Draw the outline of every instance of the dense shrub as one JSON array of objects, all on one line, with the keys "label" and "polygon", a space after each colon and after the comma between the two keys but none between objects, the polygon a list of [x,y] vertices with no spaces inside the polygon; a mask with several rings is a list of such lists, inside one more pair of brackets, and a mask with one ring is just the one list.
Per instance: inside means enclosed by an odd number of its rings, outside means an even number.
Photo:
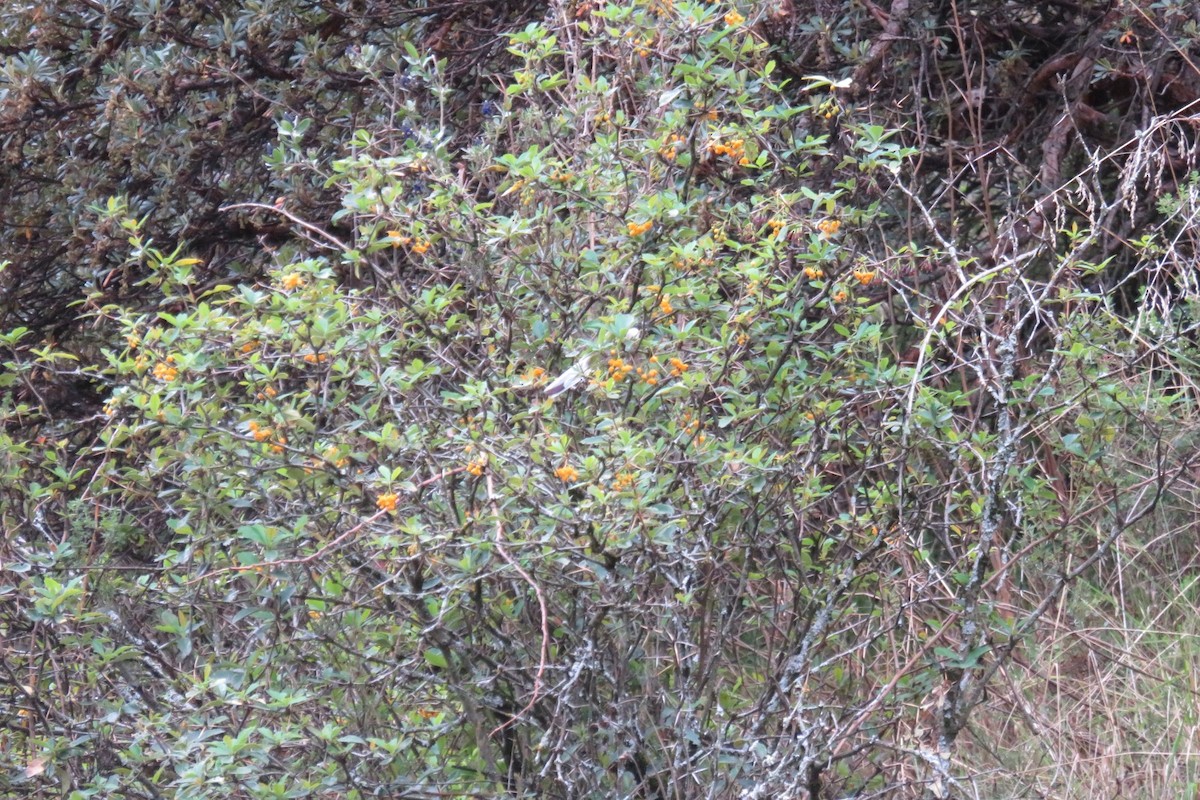
[{"label": "dense shrub", "polygon": [[[1195,726],[1159,693],[1188,650],[1157,641],[1139,606],[1154,584],[1187,575],[1170,561],[1194,499],[1194,280],[1187,268],[1195,180],[1162,185],[1165,142],[1185,136],[1166,115],[1104,157],[1087,137],[1048,139],[1037,199],[956,178],[949,198],[923,169],[931,141],[866,90],[889,61],[907,71],[933,36],[994,36],[986,24],[924,28],[897,2],[873,45],[856,10],[811,19],[787,2],[748,8],[655,0],[540,9],[462,4],[438,12],[300,11],[291,5],[79,13],[95,33],[66,48],[82,54],[117,36],[128,67],[65,81],[64,90],[150,97],[147,64],[160,62],[159,85],[177,88],[212,73],[206,92],[121,114],[128,176],[102,158],[60,166],[73,200],[50,212],[46,185],[24,196],[51,221],[13,253],[14,287],[44,273],[55,286],[38,316],[9,312],[0,470],[3,582],[5,789],[28,795],[164,797],[653,797],[1024,796],[1052,785],[1052,767],[1128,734],[1096,729],[1124,705],[1077,694],[1097,674],[1153,710],[1137,721],[1183,737]],[[1158,797],[1192,778],[1107,751],[1087,777]],[[47,268],[85,231],[99,251],[92,267]],[[198,197],[188,159],[212,165],[221,192]],[[1012,37],[1088,18],[1013,17]],[[1114,245],[1109,221],[1125,207],[1136,225]],[[231,138],[197,136],[201,106]],[[581,379],[555,398],[545,388],[571,368]],[[1125,35],[1111,14],[1082,37]],[[155,138],[132,123],[143,116],[175,127]],[[1157,203],[1129,193],[1160,180]],[[486,67],[494,84],[481,91],[468,77]],[[255,126],[229,124],[245,101]]]}]

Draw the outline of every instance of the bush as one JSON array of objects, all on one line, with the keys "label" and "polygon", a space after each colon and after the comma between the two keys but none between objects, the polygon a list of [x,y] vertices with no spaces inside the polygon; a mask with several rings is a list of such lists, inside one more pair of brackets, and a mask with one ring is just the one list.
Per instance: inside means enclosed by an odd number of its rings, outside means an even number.
[{"label": "bush", "polygon": [[[1178,577],[1147,553],[1188,513],[1193,456],[1191,288],[1162,236],[1190,237],[1188,183],[1123,256],[1145,302],[1138,317],[1102,290],[1113,269],[1101,249],[1108,162],[1081,165],[1075,180],[1036,204],[1046,235],[979,253],[914,171],[921,144],[857,99],[862,70],[799,75],[775,29],[799,12],[658,1],[580,5],[575,15],[507,26],[496,94],[467,113],[456,67],[436,52],[460,18],[439,35],[414,21],[348,55],[365,108],[353,132],[326,117],[340,99],[279,115],[265,167],[251,165],[234,213],[295,232],[249,249],[246,272],[225,267],[125,191],[73,213],[104,234],[112,271],[140,282],[135,302],[94,283],[82,312],[95,338],[64,348],[30,325],[9,330],[2,473],[7,640],[9,789],[31,795],[170,797],[666,797],[1021,796],[1043,784],[1042,761],[1023,742],[1069,723],[1080,740],[1113,709],[1094,702],[1047,720],[1039,660],[1053,658],[1058,702],[1086,675],[1060,626],[1099,627],[1137,605],[1139,591],[1108,589],[1129,568]],[[1089,652],[1146,654],[1151,620],[1125,616],[1122,629],[1080,638]],[[69,378],[104,399],[69,416],[38,393]],[[1143,693],[1157,688],[1125,672],[1118,655],[1098,671]],[[580,380],[555,398],[545,388],[572,368]],[[1190,723],[1168,704],[1161,715],[1176,732]],[[793,19],[792,45],[817,35]]]}]

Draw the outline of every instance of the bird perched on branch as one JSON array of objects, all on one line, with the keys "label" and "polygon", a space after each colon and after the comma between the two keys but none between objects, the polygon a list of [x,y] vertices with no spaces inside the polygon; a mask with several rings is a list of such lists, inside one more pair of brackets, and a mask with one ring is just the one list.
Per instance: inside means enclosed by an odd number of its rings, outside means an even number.
[{"label": "bird perched on branch", "polygon": [[586,378],[591,358],[590,354],[582,357],[545,387],[544,394],[552,399],[573,388]]}]

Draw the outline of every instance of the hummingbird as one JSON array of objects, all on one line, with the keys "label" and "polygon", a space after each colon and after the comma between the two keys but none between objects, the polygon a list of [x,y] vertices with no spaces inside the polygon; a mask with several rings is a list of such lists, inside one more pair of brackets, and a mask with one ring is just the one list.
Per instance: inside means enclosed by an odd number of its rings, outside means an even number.
[{"label": "hummingbird", "polygon": [[590,363],[591,354],[583,356],[546,386],[543,394],[552,399],[573,388],[586,378]]},{"label": "hummingbird", "polygon": [[[546,397],[551,400],[572,389],[586,379],[596,350],[594,346],[577,359],[574,364],[563,372],[546,386],[543,391]],[[641,336],[641,332],[637,327],[631,326],[625,330],[624,336],[625,342],[637,342]]]}]

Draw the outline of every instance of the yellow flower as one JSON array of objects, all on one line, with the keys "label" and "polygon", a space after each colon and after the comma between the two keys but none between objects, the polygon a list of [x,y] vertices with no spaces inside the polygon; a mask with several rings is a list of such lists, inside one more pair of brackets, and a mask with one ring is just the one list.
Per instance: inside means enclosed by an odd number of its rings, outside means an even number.
[{"label": "yellow flower", "polygon": [[293,272],[286,275],[281,279],[281,284],[284,290],[290,291],[296,289],[301,288],[306,285],[306,280],[302,275]]},{"label": "yellow flower", "polygon": [[739,13],[735,8],[725,15],[724,20],[727,25],[731,27],[736,27],[740,25],[745,21],[745,17]]},{"label": "yellow flower", "polygon": [[857,270],[853,272],[854,278],[859,281],[860,284],[864,286],[868,285],[873,282],[876,274],[874,271],[869,271]]},{"label": "yellow flower", "polygon": [[554,471],[555,476],[561,481],[565,483],[570,483],[576,481],[579,476],[578,471],[573,467],[569,465],[565,465],[558,468]]},{"label": "yellow flower", "polygon": [[398,502],[398,495],[394,493],[381,494],[377,499],[376,504],[379,509],[390,512],[396,510]]}]

